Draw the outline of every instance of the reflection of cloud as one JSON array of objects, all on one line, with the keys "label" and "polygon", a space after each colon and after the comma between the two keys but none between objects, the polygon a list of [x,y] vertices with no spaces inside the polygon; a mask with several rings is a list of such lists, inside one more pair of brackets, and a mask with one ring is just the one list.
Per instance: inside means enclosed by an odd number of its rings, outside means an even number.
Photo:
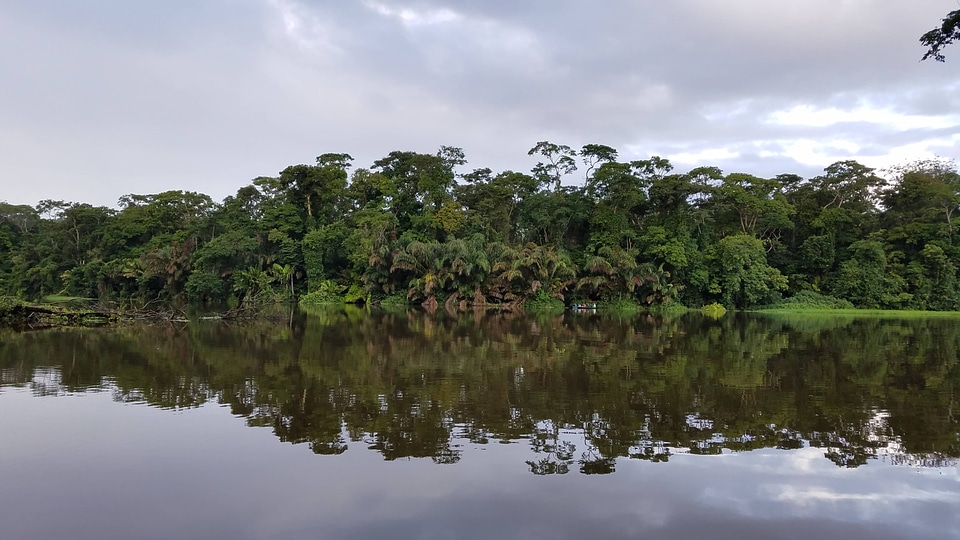
[{"label": "reflection of cloud", "polygon": [[[751,453],[725,456],[723,466],[703,465],[692,455],[682,462],[711,478],[700,494],[703,503],[741,516],[772,520],[803,517],[847,523],[870,523],[887,527],[909,527],[911,534],[897,533],[894,537],[934,537],[939,532],[960,526],[957,516],[951,512],[946,515],[936,515],[936,508],[953,508],[960,504],[960,490],[954,489],[955,481],[936,473],[921,475],[907,468],[893,468],[873,465],[853,470],[838,469],[823,459],[821,449],[807,448],[802,450],[782,452],[764,450]],[[737,477],[751,480],[734,486]]]},{"label": "reflection of cloud", "polygon": [[922,490],[905,489],[890,493],[845,493],[831,490],[821,487],[803,489],[790,486],[780,486],[781,492],[775,495],[775,500],[794,503],[807,506],[817,503],[855,502],[882,502],[886,504],[893,504],[904,501],[939,501],[960,504],[960,494],[949,492],[933,492]]}]

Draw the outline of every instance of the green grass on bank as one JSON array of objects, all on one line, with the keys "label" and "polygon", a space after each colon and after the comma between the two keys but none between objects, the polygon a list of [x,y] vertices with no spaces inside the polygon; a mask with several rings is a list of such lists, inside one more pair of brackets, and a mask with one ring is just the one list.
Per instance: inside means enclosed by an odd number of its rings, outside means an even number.
[{"label": "green grass on bank", "polygon": [[749,310],[745,312],[769,315],[797,315],[815,317],[873,317],[896,318],[960,318],[960,311],[934,311],[900,310],[863,309],[849,308],[839,309],[817,308],[781,308],[776,307],[756,310]]},{"label": "green grass on bank", "polygon": [[897,318],[925,318],[936,317],[947,318],[960,317],[960,311],[939,312],[935,311],[904,310],[862,309],[855,308],[849,301],[812,291],[801,291],[794,296],[783,300],[775,304],[745,311],[749,312],[776,315],[794,315],[814,317],[874,317]]}]

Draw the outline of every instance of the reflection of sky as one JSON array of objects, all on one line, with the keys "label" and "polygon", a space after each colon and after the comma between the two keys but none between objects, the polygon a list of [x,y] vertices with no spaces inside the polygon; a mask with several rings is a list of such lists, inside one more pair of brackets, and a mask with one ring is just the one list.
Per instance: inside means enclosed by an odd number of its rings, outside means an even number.
[{"label": "reflection of sky", "polygon": [[[527,443],[477,445],[462,441],[463,459],[456,465],[437,465],[426,459],[388,461],[356,442],[341,456],[314,456],[306,445],[279,444],[269,429],[250,429],[225,408],[212,405],[177,412],[113,403],[108,392],[36,400],[27,389],[9,389],[0,396],[0,537],[7,538],[541,538],[946,538],[960,533],[960,474],[956,468],[928,469],[889,466],[877,461],[856,469],[841,469],[823,457],[823,449],[769,450],[714,456],[674,455],[667,464],[620,459],[613,475],[588,476],[575,473],[544,477],[531,475],[525,461],[534,458]],[[561,428],[561,439],[577,444],[577,458],[584,449],[582,438]]]}]

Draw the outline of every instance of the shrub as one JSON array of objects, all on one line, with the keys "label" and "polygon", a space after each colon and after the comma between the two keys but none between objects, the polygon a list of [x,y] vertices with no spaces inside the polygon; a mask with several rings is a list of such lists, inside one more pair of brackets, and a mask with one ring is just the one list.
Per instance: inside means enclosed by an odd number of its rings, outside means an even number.
[{"label": "shrub", "polygon": [[365,292],[361,286],[357,284],[352,284],[344,295],[343,300],[346,303],[351,304],[355,304],[360,303],[365,300],[366,296]]},{"label": "shrub", "polygon": [[524,303],[524,309],[532,311],[563,311],[565,307],[564,302],[552,296],[545,290],[541,288],[537,291],[535,295]]},{"label": "shrub", "polygon": [[714,319],[718,319],[724,315],[727,311],[725,307],[721,304],[715,302],[710,304],[706,305],[701,308],[701,312],[705,315]]},{"label": "shrub", "polygon": [[342,304],[345,300],[341,293],[343,289],[337,283],[331,280],[323,280],[317,289],[301,297],[300,302],[302,304],[314,305],[331,304]]},{"label": "shrub", "polygon": [[384,297],[379,303],[381,307],[388,308],[395,308],[404,307],[408,305],[409,303],[405,295],[401,293],[394,293],[394,294]]},{"label": "shrub", "polygon": [[809,290],[802,290],[792,297],[785,299],[769,307],[777,309],[853,309],[854,305],[850,301],[819,293]]},{"label": "shrub", "polygon": [[604,302],[601,306],[604,311],[613,312],[623,314],[635,313],[643,310],[644,308],[637,301],[626,299],[622,299],[606,302]]}]

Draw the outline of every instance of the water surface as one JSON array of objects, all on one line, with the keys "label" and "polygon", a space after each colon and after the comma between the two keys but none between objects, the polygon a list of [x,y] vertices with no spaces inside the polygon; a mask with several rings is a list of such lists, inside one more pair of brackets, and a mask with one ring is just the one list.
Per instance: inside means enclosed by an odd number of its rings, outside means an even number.
[{"label": "water surface", "polygon": [[297,315],[281,323],[166,325],[0,335],[0,538],[692,538],[945,538],[960,535],[960,408],[960,323],[948,319],[802,318],[738,317],[612,318],[583,314],[543,317],[477,313],[432,316],[417,312],[390,314],[349,309]]}]

